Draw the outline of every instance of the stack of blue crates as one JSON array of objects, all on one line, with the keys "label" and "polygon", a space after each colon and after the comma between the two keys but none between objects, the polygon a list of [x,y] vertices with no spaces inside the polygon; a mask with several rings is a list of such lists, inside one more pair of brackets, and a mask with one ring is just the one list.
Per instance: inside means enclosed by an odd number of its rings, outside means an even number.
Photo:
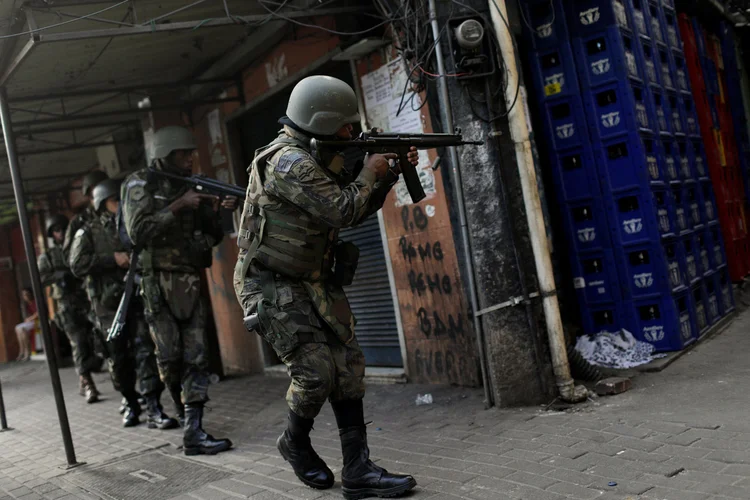
[{"label": "stack of blue crates", "polygon": [[671,1],[627,0],[532,0],[522,3],[524,17],[533,29],[526,32],[533,50],[529,56],[552,158],[553,175],[571,243],[571,259],[586,334],[625,328],[660,351],[678,350],[694,341],[720,317],[719,296],[725,290],[712,272],[727,259],[711,242],[721,240],[712,193],[675,12]]}]

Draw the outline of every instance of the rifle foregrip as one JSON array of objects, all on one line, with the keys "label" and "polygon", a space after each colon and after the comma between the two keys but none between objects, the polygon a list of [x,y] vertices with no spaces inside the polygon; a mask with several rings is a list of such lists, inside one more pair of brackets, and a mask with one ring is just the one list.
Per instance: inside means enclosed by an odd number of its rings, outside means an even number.
[{"label": "rifle foregrip", "polygon": [[424,199],[426,195],[423,188],[416,168],[408,159],[407,155],[405,154],[399,156],[399,161],[401,168],[401,172],[404,178],[405,183],[413,203],[417,203]]}]

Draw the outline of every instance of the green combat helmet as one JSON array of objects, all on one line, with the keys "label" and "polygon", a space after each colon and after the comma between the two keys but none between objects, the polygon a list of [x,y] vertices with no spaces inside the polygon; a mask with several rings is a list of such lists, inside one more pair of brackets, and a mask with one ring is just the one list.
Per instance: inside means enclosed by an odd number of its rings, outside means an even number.
[{"label": "green combat helmet", "polygon": [[153,153],[154,159],[165,159],[171,152],[179,150],[193,150],[198,148],[191,132],[186,128],[178,126],[168,126],[160,129],[154,134]]},{"label": "green combat helmet", "polygon": [[360,118],[357,100],[354,90],[342,80],[328,76],[318,75],[305,78],[294,87],[290,96],[286,113],[288,118],[299,127],[314,135],[330,136],[336,133],[342,126],[358,122]]},{"label": "green combat helmet", "polygon": [[47,217],[45,221],[45,230],[48,237],[53,238],[52,231],[55,227],[59,227],[63,232],[67,229],[68,223],[68,218],[61,214],[55,214]]},{"label": "green combat helmet", "polygon": [[82,184],[82,191],[85,196],[90,196],[93,188],[101,182],[109,178],[105,172],[98,170],[94,170],[86,175],[83,179]]},{"label": "green combat helmet", "polygon": [[94,207],[96,211],[99,211],[103,203],[112,196],[119,196],[120,188],[120,182],[114,179],[106,179],[94,188],[92,194]]}]

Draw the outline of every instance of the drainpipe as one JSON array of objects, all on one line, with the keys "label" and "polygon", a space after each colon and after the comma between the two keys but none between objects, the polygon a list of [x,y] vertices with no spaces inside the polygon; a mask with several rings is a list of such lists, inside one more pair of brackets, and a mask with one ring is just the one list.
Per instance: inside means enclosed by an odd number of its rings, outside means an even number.
[{"label": "drainpipe", "polygon": [[[472,247],[468,228],[462,184],[459,169],[459,158],[455,147],[447,147],[452,164],[449,173],[452,183],[455,187],[456,204],[458,209],[459,220],[464,256],[464,263],[473,316],[479,309],[475,281],[474,265],[472,259]],[[438,79],[438,86],[440,94],[440,109],[445,133],[453,133],[454,127],[452,109],[447,86],[442,48],[440,43],[436,43],[434,48],[437,63]],[[484,403],[486,409],[494,405],[494,398],[490,380],[487,373],[484,333],[481,318],[474,316],[472,321],[477,345],[485,398]],[[429,13],[434,40],[440,40],[440,30],[437,20],[435,0],[429,0]]]},{"label": "drainpipe", "polygon": [[[554,373],[560,397],[567,402],[580,402],[587,398],[588,393],[584,386],[575,387],[574,381],[571,377],[562,322],[560,312],[543,212],[538,190],[538,184],[530,139],[530,121],[527,115],[524,89],[520,89],[520,95],[508,115],[511,137],[514,143],[518,168],[527,220],[543,306]],[[511,106],[516,99],[520,76],[518,70],[515,45],[507,22],[508,16],[505,0],[489,0],[489,6],[493,27],[498,40],[506,70],[508,83],[505,91],[506,105]]]}]

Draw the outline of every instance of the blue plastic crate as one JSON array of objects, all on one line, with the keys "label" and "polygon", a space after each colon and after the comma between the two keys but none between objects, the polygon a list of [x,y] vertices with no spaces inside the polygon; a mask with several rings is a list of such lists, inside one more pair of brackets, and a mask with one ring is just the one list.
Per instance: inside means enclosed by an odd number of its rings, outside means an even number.
[{"label": "blue plastic crate", "polygon": [[685,199],[686,213],[690,229],[694,231],[703,229],[704,224],[702,198],[700,191],[700,187],[696,181],[691,180],[683,183],[683,195]]},{"label": "blue plastic crate", "polygon": [[634,31],[641,40],[651,40],[650,27],[650,22],[648,16],[648,7],[647,0],[629,0],[628,11],[632,26]]},{"label": "blue plastic crate", "polygon": [[677,225],[675,221],[675,209],[671,191],[668,187],[661,188],[657,187],[652,187],[652,196],[654,208],[657,216],[657,227],[662,239],[667,239],[675,237],[677,233]]},{"label": "blue plastic crate", "polygon": [[721,318],[720,305],[720,292],[717,284],[717,274],[714,272],[707,276],[703,282],[706,292],[707,301],[706,303],[707,315],[709,323],[714,324]]},{"label": "blue plastic crate", "polygon": [[611,208],[607,210],[611,228],[614,245],[627,245],[648,242],[658,241],[660,236],[659,229],[657,225],[656,211],[651,193],[641,189],[635,189],[618,193],[610,193]]},{"label": "blue plastic crate", "polygon": [[694,306],[696,313],[696,323],[698,335],[701,336],[710,328],[711,324],[709,320],[707,308],[708,298],[706,290],[703,282],[700,281],[691,287],[691,293]]},{"label": "blue plastic crate", "polygon": [[729,273],[727,266],[722,266],[715,273],[717,284],[717,288],[720,295],[720,311],[722,318],[735,310],[735,302],[733,292],[733,288]]},{"label": "blue plastic crate", "polygon": [[663,136],[667,136],[671,137],[672,133],[671,122],[671,112],[668,101],[666,97],[661,90],[652,87],[647,91],[651,93],[652,98],[656,128],[659,134]]},{"label": "blue plastic crate", "polygon": [[660,71],[661,83],[665,90],[674,92],[677,88],[674,78],[672,68],[669,50],[665,48],[660,48],[657,52],[656,56]]},{"label": "blue plastic crate", "polygon": [[677,140],[676,143],[677,147],[676,152],[676,157],[677,167],[682,181],[687,181],[695,179],[692,165],[689,145],[686,140]]},{"label": "blue plastic crate", "polygon": [[692,138],[690,141],[690,147],[691,161],[694,171],[694,177],[702,181],[708,181],[709,177],[708,164],[705,155],[702,139],[698,138]]},{"label": "blue plastic crate", "polygon": [[660,13],[660,20],[664,38],[671,51],[682,52],[683,50],[683,46],[677,20],[677,16],[675,11],[671,9],[664,9],[663,7],[659,9]]},{"label": "blue plastic crate", "polygon": [[560,98],[543,103],[543,108],[545,113],[548,126],[552,135],[551,140],[553,147],[557,150],[563,150],[582,146],[590,143],[590,140],[583,108],[579,98],[575,97]]},{"label": "blue plastic crate", "polygon": [[650,86],[658,89],[662,89],[662,82],[661,80],[662,74],[660,62],[656,51],[651,43],[643,40],[640,52],[636,51],[640,61],[641,72],[644,76],[644,81]]},{"label": "blue plastic crate", "polygon": [[625,325],[623,311],[623,302],[586,306],[581,306],[581,316],[584,332],[589,335],[595,335],[601,333],[617,333],[621,331]]},{"label": "blue plastic crate", "polygon": [[671,126],[673,135],[678,138],[684,138],[687,132],[687,126],[681,101],[676,92],[667,92],[666,96],[669,104],[669,108],[671,115]]},{"label": "blue plastic crate", "polygon": [[695,232],[695,239],[697,247],[699,270],[704,277],[712,272],[711,259],[710,253],[712,249],[710,245],[710,237],[705,228]]},{"label": "blue plastic crate", "polygon": [[609,26],[618,26],[624,29],[631,30],[630,22],[627,14],[627,10],[625,0],[568,0],[566,3],[567,9],[568,23],[572,36],[584,36],[606,30]]},{"label": "blue plastic crate", "polygon": [[690,232],[691,228],[688,219],[688,209],[686,205],[687,198],[685,189],[682,184],[674,184],[671,186],[675,209],[675,214],[676,230],[680,236],[682,236]]},{"label": "blue plastic crate", "polygon": [[662,0],[661,3],[662,7],[669,10],[674,11],[675,9],[675,5],[674,0]]},{"label": "blue plastic crate", "polygon": [[710,246],[709,255],[712,270],[717,270],[726,265],[726,254],[723,237],[720,227],[717,225],[712,225],[705,230],[706,238]]},{"label": "blue plastic crate", "polygon": [[569,33],[561,0],[526,0],[520,4],[525,26],[524,33],[535,49],[555,48],[569,40]]},{"label": "blue plastic crate", "polygon": [[691,96],[691,85],[690,78],[685,59],[684,54],[673,52],[671,54],[671,64],[672,68],[671,70],[673,74],[676,87],[681,93],[689,97]]},{"label": "blue plastic crate", "polygon": [[684,259],[684,264],[685,276],[688,282],[691,286],[700,281],[703,277],[703,273],[701,272],[697,241],[695,237],[695,234],[691,233],[680,238],[681,251]]},{"label": "blue plastic crate", "polygon": [[569,42],[562,42],[557,47],[537,50],[531,56],[531,71],[535,80],[534,85],[539,96],[539,101],[543,102],[551,98],[578,96],[580,91],[575,62]]},{"label": "blue plastic crate", "polygon": [[577,252],[587,252],[611,247],[611,242],[609,238],[606,213],[601,198],[591,198],[564,203],[565,213],[564,221],[571,243]]},{"label": "blue plastic crate", "polygon": [[651,39],[658,45],[667,46],[667,41],[663,31],[661,15],[660,14],[661,9],[657,2],[650,0],[648,1],[649,7],[648,16],[650,23],[650,31]]},{"label": "blue plastic crate", "polygon": [[661,163],[662,167],[661,168],[665,176],[666,181],[670,183],[677,183],[680,179],[680,165],[678,157],[678,147],[676,142],[670,137],[661,139],[661,146],[662,154]]},{"label": "blue plastic crate", "polygon": [[641,83],[643,82],[643,75],[638,64],[637,47],[632,35],[615,26],[602,31],[572,39],[572,44],[579,69],[581,84],[584,88],[590,88],[613,82],[630,80]]},{"label": "blue plastic crate", "polygon": [[597,167],[592,153],[589,148],[580,147],[560,152],[558,151],[551,153],[553,157],[553,166],[556,179],[558,195],[562,201],[572,201],[582,199],[589,199],[593,197],[599,197],[601,193],[598,180]]},{"label": "blue plastic crate", "polygon": [[684,125],[686,133],[690,136],[696,139],[701,139],[700,127],[694,100],[693,100],[692,96],[681,95],[678,100],[681,108],[681,113],[684,118]]},{"label": "blue plastic crate", "polygon": [[708,180],[700,180],[699,194],[703,205],[702,210],[704,223],[709,224],[718,223],[718,211],[716,205],[715,196],[712,183]]},{"label": "blue plastic crate", "polygon": [[647,103],[643,100],[647,94],[638,88],[616,82],[600,86],[584,95],[584,101],[592,131],[601,140],[613,139],[637,131],[648,133],[652,132]]},{"label": "blue plastic crate", "polygon": [[636,300],[631,302],[632,311],[631,316],[632,332],[637,339],[651,343],[657,352],[680,350],[694,341],[697,336],[697,327],[695,323],[695,316],[689,291],[676,294],[667,294],[655,296],[651,298]]},{"label": "blue plastic crate", "polygon": [[699,57],[703,58],[707,57],[707,52],[704,35],[704,30],[702,25],[698,17],[694,16],[691,18],[691,22],[695,35],[695,39],[698,53]]},{"label": "blue plastic crate", "polygon": [[579,296],[579,303],[584,304],[598,304],[621,301],[619,282],[615,260],[611,251],[603,250],[576,255],[574,259],[574,284]]},{"label": "blue plastic crate", "polygon": [[621,284],[625,299],[634,299],[648,297],[667,291],[679,291],[685,288],[686,282],[682,264],[680,260],[679,248],[674,244],[669,245],[669,255],[659,242],[626,246],[618,249],[619,259],[622,273]]},{"label": "blue plastic crate", "polygon": [[663,154],[660,148],[660,142],[653,136],[649,134],[642,134],[641,138],[643,146],[649,179],[652,186],[656,187],[661,186],[665,186],[668,181],[665,174],[662,170],[663,160],[662,158]]},{"label": "blue plastic crate", "polygon": [[[603,189],[613,193],[625,190],[640,189],[649,184],[650,180],[648,157],[645,152],[643,143],[637,134],[629,134],[602,141],[600,148],[600,155],[599,170],[602,176]],[[646,141],[652,142],[647,137]]]}]

